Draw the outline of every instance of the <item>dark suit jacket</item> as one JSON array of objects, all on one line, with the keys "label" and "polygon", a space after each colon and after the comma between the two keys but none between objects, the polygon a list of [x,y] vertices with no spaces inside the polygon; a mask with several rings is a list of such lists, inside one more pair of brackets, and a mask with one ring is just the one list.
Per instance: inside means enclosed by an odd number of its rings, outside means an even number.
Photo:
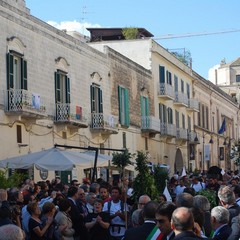
[{"label": "dark suit jacket", "polygon": [[126,230],[124,238],[124,240],[146,240],[148,236],[156,225],[155,223],[144,223],[144,224],[136,228],[131,228]]},{"label": "dark suit jacket", "polygon": [[228,238],[232,231],[231,227],[229,225],[225,225],[225,226],[221,228],[219,232],[211,239],[216,240],[223,240],[228,239]]},{"label": "dark suit jacket", "polygon": [[176,236],[175,236],[174,240],[189,240],[204,239],[200,237],[199,237],[196,235],[191,231],[185,231],[181,233]]},{"label": "dark suit jacket", "polygon": [[88,235],[87,230],[84,223],[83,217],[77,205],[75,205],[73,201],[70,199],[68,199],[71,205],[71,209],[69,213],[70,216],[72,221],[73,227],[74,231],[75,229],[75,235],[73,236],[80,237],[80,240],[86,240],[88,239]]},{"label": "dark suit jacket", "polygon": [[226,239],[229,240],[239,240],[240,236],[240,229],[239,216],[235,216],[237,217],[233,217],[231,223],[231,228],[232,230],[231,235]]}]

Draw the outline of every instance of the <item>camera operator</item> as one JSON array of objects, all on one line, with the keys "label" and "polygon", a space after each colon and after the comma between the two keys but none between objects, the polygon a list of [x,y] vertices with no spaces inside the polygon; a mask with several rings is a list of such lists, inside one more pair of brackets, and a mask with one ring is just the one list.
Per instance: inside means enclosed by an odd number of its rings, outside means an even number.
[{"label": "camera operator", "polygon": [[10,189],[8,193],[8,200],[10,207],[11,215],[11,219],[13,223],[21,228],[21,210],[23,206],[23,196],[22,191],[16,188],[12,188],[14,189]]}]

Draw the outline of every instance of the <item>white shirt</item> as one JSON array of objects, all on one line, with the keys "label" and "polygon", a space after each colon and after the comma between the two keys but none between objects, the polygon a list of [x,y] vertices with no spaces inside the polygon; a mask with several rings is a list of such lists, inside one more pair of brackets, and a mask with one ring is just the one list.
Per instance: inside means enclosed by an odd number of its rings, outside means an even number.
[{"label": "white shirt", "polygon": [[191,187],[194,188],[195,192],[199,192],[200,190],[205,189],[206,185],[205,187],[205,183],[199,181],[197,184],[191,184]]},{"label": "white shirt", "polygon": [[174,191],[175,194],[178,195],[181,193],[183,193],[183,192],[186,187],[184,186],[177,185]]}]

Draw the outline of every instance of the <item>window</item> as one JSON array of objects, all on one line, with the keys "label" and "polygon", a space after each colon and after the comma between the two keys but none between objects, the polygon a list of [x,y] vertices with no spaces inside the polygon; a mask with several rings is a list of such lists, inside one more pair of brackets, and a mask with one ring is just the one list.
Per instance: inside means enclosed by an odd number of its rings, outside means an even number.
[{"label": "window", "polygon": [[171,108],[169,108],[167,109],[168,117],[168,122],[169,124],[173,124],[173,112]]},{"label": "window", "polygon": [[123,132],[122,134],[123,148],[127,148],[126,139],[126,132]]},{"label": "window", "polygon": [[186,115],[182,114],[182,128],[185,129],[185,116]]},{"label": "window", "polygon": [[181,92],[184,93],[184,82],[181,78]]},{"label": "window", "polygon": [[188,116],[188,131],[191,131],[192,130],[191,123],[191,118],[192,117]]},{"label": "window", "polygon": [[172,73],[168,71],[167,72],[167,84],[172,85]]},{"label": "window", "polygon": [[186,86],[187,90],[187,96],[189,100],[190,98],[190,86],[187,82]]},{"label": "window", "polygon": [[21,125],[17,125],[16,127],[17,133],[17,143],[22,143],[22,129]]},{"label": "window", "polygon": [[70,79],[68,78],[67,73],[65,73],[61,71],[57,70],[59,71],[55,72],[55,99],[56,103],[70,103]]},{"label": "window", "polygon": [[166,112],[167,112],[166,108],[167,109],[165,105],[163,104],[159,104],[159,117],[162,123],[167,123],[167,117]]},{"label": "window", "polygon": [[161,83],[165,83],[165,67],[161,66],[159,66],[159,82]]},{"label": "window", "polygon": [[175,74],[174,76],[174,86],[175,92],[178,92],[178,78]]},{"label": "window", "polygon": [[149,116],[149,101],[148,97],[141,96],[140,98],[141,104],[141,116]]},{"label": "window", "polygon": [[119,120],[121,125],[129,127],[128,126],[130,125],[129,112],[129,94],[128,89],[122,88],[124,87],[119,86],[118,89],[119,107]]},{"label": "window", "polygon": [[90,86],[91,102],[91,113],[103,113],[103,109],[102,94],[102,90],[101,90],[99,85],[93,84]]},{"label": "window", "polygon": [[9,51],[11,52],[7,54],[7,89],[22,89],[27,90],[27,62],[23,57],[23,55],[12,51]]},{"label": "window", "polygon": [[177,129],[178,128],[180,127],[179,122],[179,113],[176,109],[175,111],[176,125]]},{"label": "window", "polygon": [[240,82],[240,75],[236,75],[236,82]]}]

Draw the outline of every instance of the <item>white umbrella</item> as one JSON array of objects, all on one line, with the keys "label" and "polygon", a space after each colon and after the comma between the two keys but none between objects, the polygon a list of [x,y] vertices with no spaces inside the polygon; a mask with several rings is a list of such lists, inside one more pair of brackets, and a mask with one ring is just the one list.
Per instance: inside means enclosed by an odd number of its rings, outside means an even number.
[{"label": "white umbrella", "polygon": [[94,167],[94,157],[90,155],[83,153],[63,150],[56,148],[52,148],[50,149],[37,152],[5,159],[0,161],[0,167],[4,168],[9,167],[7,168],[20,169],[27,169],[36,166],[36,168],[41,169],[52,171],[61,171],[72,170],[76,166],[83,168],[90,168]]},{"label": "white umbrella", "polygon": [[[113,160],[112,159],[112,156],[103,154],[99,154],[98,152],[97,165],[99,167],[108,167],[109,165],[109,161]],[[88,155],[90,158],[91,156],[91,159],[95,160],[95,151],[85,151],[87,152],[83,152],[83,154]]]}]

